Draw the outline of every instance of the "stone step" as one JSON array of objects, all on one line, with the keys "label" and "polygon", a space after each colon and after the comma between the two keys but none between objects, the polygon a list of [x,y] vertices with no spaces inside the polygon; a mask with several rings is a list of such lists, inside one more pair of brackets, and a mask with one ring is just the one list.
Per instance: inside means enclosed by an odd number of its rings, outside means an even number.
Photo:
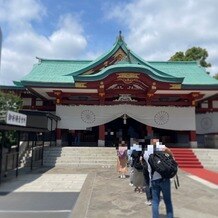
[{"label": "stone step", "polygon": [[[86,164],[82,163],[79,164],[75,163],[67,164],[63,163],[59,163],[54,166],[60,166],[58,167],[63,166],[73,167],[80,168],[96,168],[94,167],[100,168],[98,167],[107,168],[112,168],[116,167],[114,165],[106,164],[100,164],[102,165],[98,164],[89,163],[89,164],[84,163]],[[46,165],[46,164],[43,166],[52,166],[50,165]]]},{"label": "stone step", "polygon": [[209,170],[218,171],[218,150],[212,149],[193,149],[194,153],[196,154],[198,158],[201,162],[204,167],[205,168]]},{"label": "stone step", "polygon": [[65,166],[82,167],[86,166],[87,167],[111,166],[115,167],[117,162],[116,149],[114,148],[109,148],[81,147],[47,147],[44,151],[44,160],[43,165],[46,166]]},{"label": "stone step", "polygon": [[45,155],[63,155],[67,156],[74,155],[115,155],[118,153],[114,152],[109,153],[107,152],[74,152],[72,153],[68,152],[70,153],[64,152],[64,153],[48,152],[44,152]]},{"label": "stone step", "polygon": [[43,160],[46,161],[51,161],[55,162],[53,161],[60,162],[69,162],[67,163],[72,162],[114,162],[115,164],[116,160],[112,159],[106,159],[108,160],[102,159],[88,159],[90,158],[82,159],[66,159],[60,158],[62,159],[53,159]]},{"label": "stone step", "polygon": [[49,160],[51,161],[43,161],[44,164],[60,164],[58,163],[65,164],[63,163],[71,165],[69,164],[92,164],[90,165],[94,164],[92,165],[107,164],[114,165],[117,163],[113,161],[94,161],[96,162],[92,161],[87,161],[89,160],[80,162],[74,161],[69,162],[61,161],[55,161]]},{"label": "stone step", "polygon": [[102,158],[93,158],[85,157],[87,158],[82,157],[72,158],[66,158],[68,159],[61,157],[59,158],[47,158],[43,160],[47,161],[45,160],[60,161],[67,161],[65,162],[76,161],[74,162],[79,161],[88,161],[92,162],[101,161],[111,161],[116,162],[117,160],[118,159],[110,158],[106,158],[108,159]]}]

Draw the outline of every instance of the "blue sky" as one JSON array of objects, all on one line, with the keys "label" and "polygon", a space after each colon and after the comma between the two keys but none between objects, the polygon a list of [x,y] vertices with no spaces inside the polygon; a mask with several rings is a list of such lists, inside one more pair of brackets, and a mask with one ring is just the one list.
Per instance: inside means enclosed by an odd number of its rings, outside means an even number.
[{"label": "blue sky", "polygon": [[119,30],[121,30],[128,47],[140,56],[146,60],[155,60],[166,61],[177,51],[184,51],[194,46],[198,46],[206,49],[209,54],[208,62],[212,63],[212,68],[209,69],[212,75],[218,72],[218,24],[217,26],[218,15],[217,11],[218,5],[218,1],[214,0],[169,0],[165,1],[153,0],[41,0],[0,0],[0,26],[3,32],[2,55],[0,77],[0,84],[7,85],[12,84],[12,80],[19,80],[31,70],[33,64],[37,62],[36,56],[44,58],[59,59],[94,59],[111,48],[118,34]]}]

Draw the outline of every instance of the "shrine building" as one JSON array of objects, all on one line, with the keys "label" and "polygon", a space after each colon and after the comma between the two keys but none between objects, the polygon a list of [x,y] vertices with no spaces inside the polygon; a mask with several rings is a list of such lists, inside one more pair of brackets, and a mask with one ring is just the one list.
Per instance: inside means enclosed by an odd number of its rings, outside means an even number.
[{"label": "shrine building", "polygon": [[[200,66],[198,62],[145,61],[128,48],[120,32],[111,50],[94,60],[58,60],[38,58],[38,63],[34,65],[31,71],[19,81],[14,82],[14,86],[0,86],[1,91],[13,91],[23,98],[23,110],[49,111],[62,119],[57,124],[53,129],[56,135],[56,140],[59,145],[66,146],[113,146],[121,140],[129,142],[134,138],[141,142],[152,137],[158,137],[162,142],[170,147],[218,147],[218,100],[218,81],[207,74],[206,70]],[[79,137],[79,141],[74,140]]]}]

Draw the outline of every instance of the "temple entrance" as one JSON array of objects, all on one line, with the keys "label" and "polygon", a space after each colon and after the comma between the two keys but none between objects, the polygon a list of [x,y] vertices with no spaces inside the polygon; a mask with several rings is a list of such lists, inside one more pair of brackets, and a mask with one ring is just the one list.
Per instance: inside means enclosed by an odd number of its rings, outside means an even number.
[{"label": "temple entrance", "polygon": [[121,141],[123,140],[127,142],[128,146],[130,145],[130,139],[133,138],[138,139],[136,140],[144,139],[147,134],[146,129],[146,125],[139,122],[129,117],[128,118],[122,117],[120,117],[106,124],[105,125],[105,146],[107,146],[114,147],[118,145],[119,141]]},{"label": "temple entrance", "polygon": [[155,128],[153,128],[153,133],[154,137],[159,139],[162,143],[168,147],[189,147],[189,132],[187,131],[180,131],[170,130]]}]

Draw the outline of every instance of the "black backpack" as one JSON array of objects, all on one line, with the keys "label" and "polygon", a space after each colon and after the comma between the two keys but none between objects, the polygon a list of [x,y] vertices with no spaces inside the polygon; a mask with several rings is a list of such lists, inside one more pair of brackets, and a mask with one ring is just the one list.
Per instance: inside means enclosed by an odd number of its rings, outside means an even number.
[{"label": "black backpack", "polygon": [[173,178],[177,173],[178,169],[178,165],[177,163],[170,154],[166,153],[162,151],[154,151],[154,153],[149,155],[149,157],[148,161],[150,165],[152,170],[152,175],[156,170],[162,177],[163,178]]}]

